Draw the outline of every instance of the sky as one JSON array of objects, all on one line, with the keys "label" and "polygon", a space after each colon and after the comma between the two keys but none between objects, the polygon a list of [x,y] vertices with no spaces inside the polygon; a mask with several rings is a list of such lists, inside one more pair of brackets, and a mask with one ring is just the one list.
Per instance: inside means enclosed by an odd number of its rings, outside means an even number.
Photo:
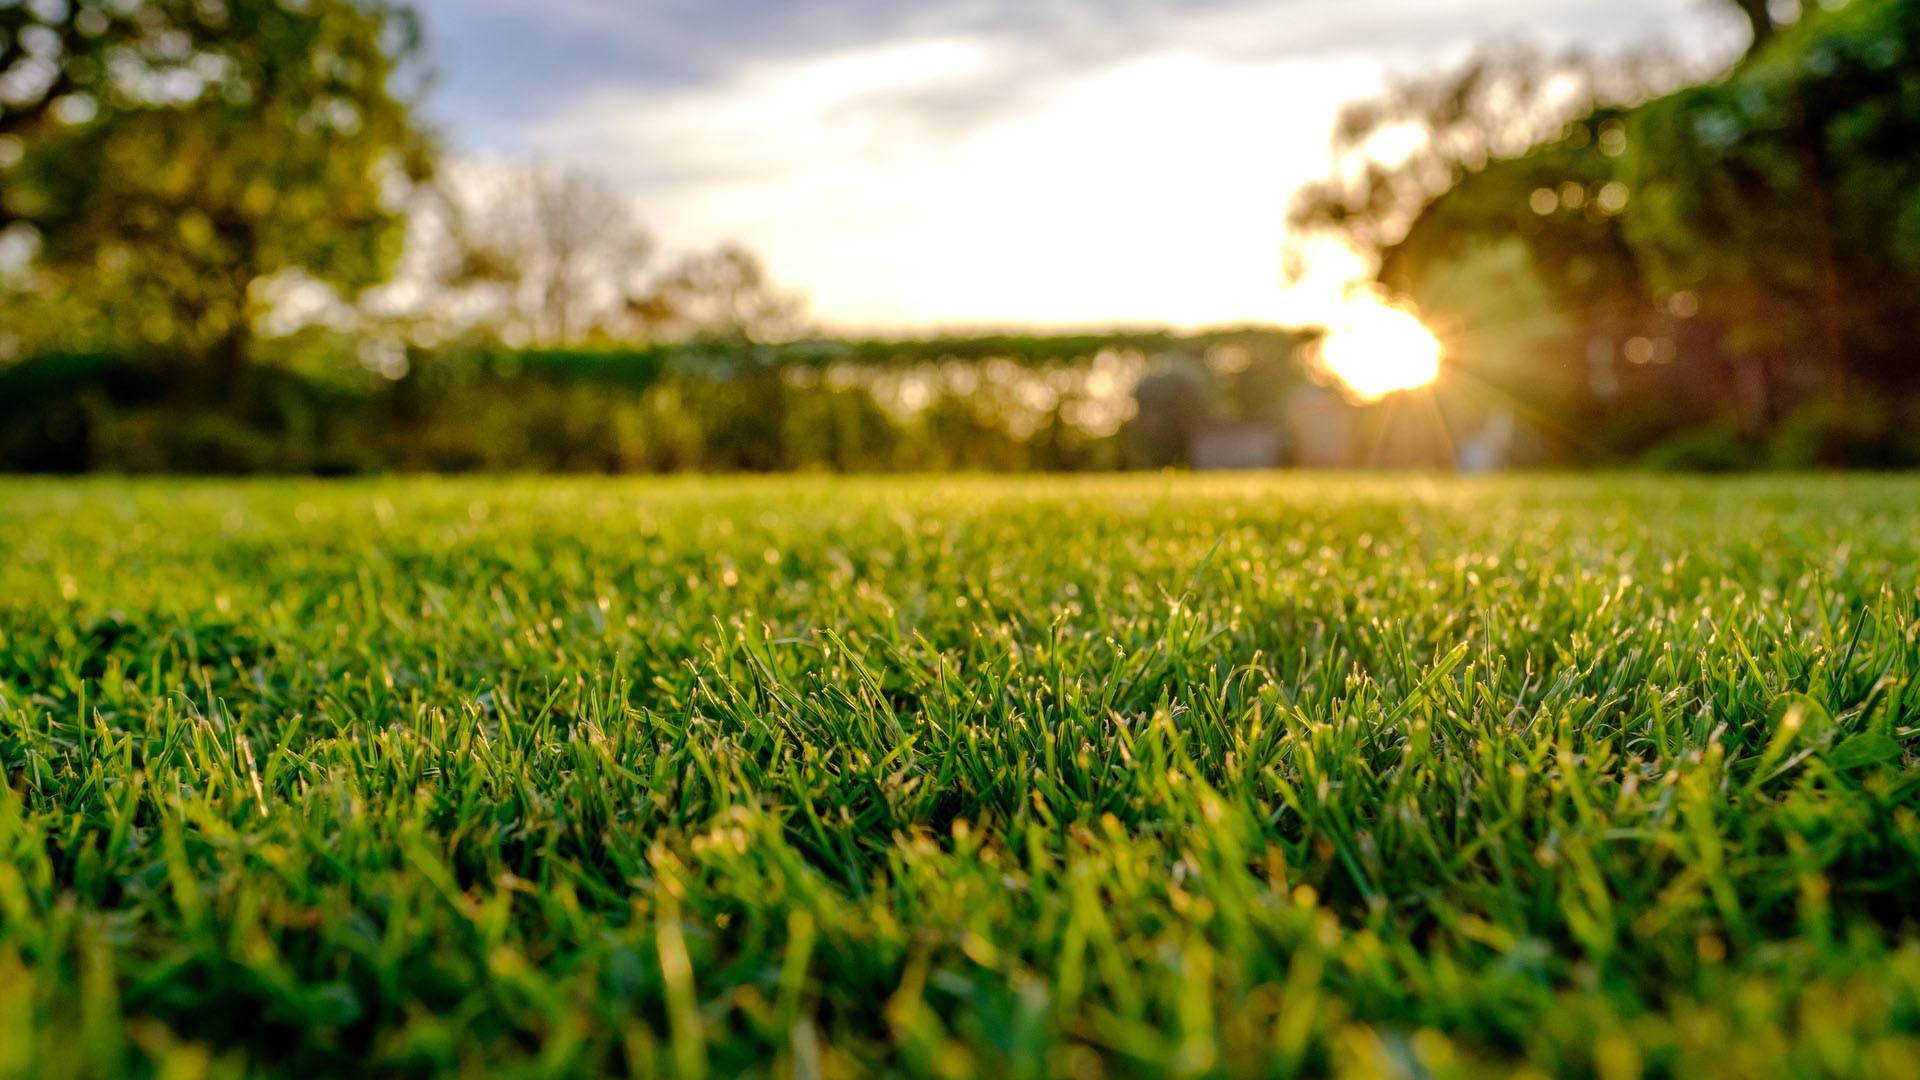
[{"label": "sky", "polygon": [[1386,77],[1457,60],[1477,41],[1511,36],[1605,50],[1656,39],[1702,42],[1736,32],[1713,0],[423,0],[436,77],[428,108],[456,152],[499,162],[537,161],[597,173],[629,196],[665,248],[682,251],[734,239],[760,251],[775,279],[806,294],[813,317],[838,329],[888,331],[997,326],[1208,325],[1252,321],[1313,322],[1351,267],[1328,264],[1305,289],[1283,288],[1282,251],[1289,194],[1327,169],[1329,130],[1340,103],[1372,94]]}]

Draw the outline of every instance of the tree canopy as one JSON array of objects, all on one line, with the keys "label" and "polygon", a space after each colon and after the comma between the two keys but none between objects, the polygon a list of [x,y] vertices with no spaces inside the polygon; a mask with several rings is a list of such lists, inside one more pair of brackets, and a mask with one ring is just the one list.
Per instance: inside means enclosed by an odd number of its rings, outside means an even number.
[{"label": "tree canopy", "polygon": [[125,338],[159,362],[185,366],[215,393],[233,393],[241,380],[264,282],[279,275],[350,294],[384,280],[399,250],[403,190],[428,169],[430,146],[412,116],[410,67],[417,60],[418,34],[409,10],[380,0],[243,0],[127,4],[83,2],[13,6],[2,11],[8,35],[0,127],[12,141],[0,165],[0,201],[9,228],[31,230],[39,248],[27,292],[46,302],[81,293],[105,336]]},{"label": "tree canopy", "polygon": [[[1840,461],[1898,460],[1920,448],[1898,449],[1918,377],[1904,333],[1920,312],[1920,127],[1920,8],[1900,0],[1857,0],[1836,9],[1811,5],[1791,23],[1766,22],[1750,52],[1719,77],[1656,92],[1573,95],[1587,107],[1572,116],[1522,109],[1532,120],[1501,119],[1489,73],[1514,68],[1485,61],[1356,113],[1359,139],[1383,119],[1425,117],[1438,136],[1404,163],[1310,190],[1295,207],[1296,220],[1342,233],[1375,257],[1383,283],[1418,300],[1426,317],[1449,334],[1458,377],[1480,380],[1493,396],[1539,415],[1578,457],[1634,451],[1663,432],[1722,421],[1751,442],[1806,423],[1826,431],[1814,440],[1873,440],[1880,449],[1812,450]],[[1491,134],[1528,125],[1547,133],[1516,150]],[[1535,62],[1507,84],[1537,87],[1553,65]]]}]

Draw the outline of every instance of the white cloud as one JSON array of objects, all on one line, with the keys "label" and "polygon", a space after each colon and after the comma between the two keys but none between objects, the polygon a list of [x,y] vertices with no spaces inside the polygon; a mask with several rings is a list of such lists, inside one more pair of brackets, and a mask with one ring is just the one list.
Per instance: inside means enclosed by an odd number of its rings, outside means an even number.
[{"label": "white cloud", "polygon": [[924,122],[925,98],[1004,74],[1007,66],[981,43],[933,39],[757,69],[724,86],[651,101],[608,88],[579,103],[565,119],[527,134],[542,154],[587,165],[641,192],[647,215],[680,243],[702,243],[735,236],[760,247],[778,275],[805,286],[822,316],[862,325],[932,322],[1202,322],[1270,316],[1278,310],[1280,234],[1288,192],[1320,169],[1333,105],[1376,84],[1376,72],[1360,61],[1220,62],[1183,51],[1151,55],[1057,82],[1026,108],[956,130]]},{"label": "white cloud", "polygon": [[[772,60],[744,58],[717,82],[664,92],[612,76],[508,140],[538,155],[596,170],[637,194],[646,216],[670,243],[686,246],[738,238],[762,250],[776,276],[809,291],[817,314],[842,325],[888,327],[947,323],[1197,323],[1310,316],[1333,292],[1327,287],[1286,300],[1280,293],[1285,204],[1298,184],[1325,171],[1328,132],[1338,103],[1374,91],[1388,68],[1452,55],[1511,20],[1514,8],[1482,0],[1377,0],[1369,4],[1258,4],[1232,0],[1197,14],[1150,9],[1092,52],[995,28],[888,39]],[[1683,17],[1671,0],[1631,0],[1608,6],[1541,0],[1526,20],[1532,28],[1594,41],[1634,39]],[[567,0],[570,10],[592,12],[589,0]]]}]

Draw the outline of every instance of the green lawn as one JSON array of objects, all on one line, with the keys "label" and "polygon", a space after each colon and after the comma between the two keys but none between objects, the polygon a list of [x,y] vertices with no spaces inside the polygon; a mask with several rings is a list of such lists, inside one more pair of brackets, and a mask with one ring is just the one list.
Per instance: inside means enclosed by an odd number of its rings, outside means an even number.
[{"label": "green lawn", "polygon": [[1920,1052],[1920,480],[1132,476],[1091,479],[754,479],[0,483],[0,1075],[477,1074],[1142,1076],[1584,1074],[1916,1076]]}]

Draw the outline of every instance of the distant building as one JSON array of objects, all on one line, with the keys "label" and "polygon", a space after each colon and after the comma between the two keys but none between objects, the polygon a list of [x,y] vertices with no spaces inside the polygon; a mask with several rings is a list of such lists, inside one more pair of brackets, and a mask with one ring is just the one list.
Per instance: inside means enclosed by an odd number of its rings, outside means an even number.
[{"label": "distant building", "polygon": [[1480,429],[1462,438],[1458,453],[1458,467],[1462,472],[1481,473],[1496,471],[1511,465],[1516,434],[1515,418],[1510,410],[1501,409],[1495,412]]},{"label": "distant building", "polygon": [[1199,470],[1262,469],[1276,467],[1281,461],[1281,435],[1273,425],[1255,422],[1214,421],[1200,425],[1189,436],[1188,456],[1193,468]]},{"label": "distant building", "polygon": [[1288,463],[1294,466],[1312,468],[1340,468],[1354,466],[1352,409],[1335,390],[1319,385],[1305,384],[1289,394],[1282,408],[1288,439]]}]

